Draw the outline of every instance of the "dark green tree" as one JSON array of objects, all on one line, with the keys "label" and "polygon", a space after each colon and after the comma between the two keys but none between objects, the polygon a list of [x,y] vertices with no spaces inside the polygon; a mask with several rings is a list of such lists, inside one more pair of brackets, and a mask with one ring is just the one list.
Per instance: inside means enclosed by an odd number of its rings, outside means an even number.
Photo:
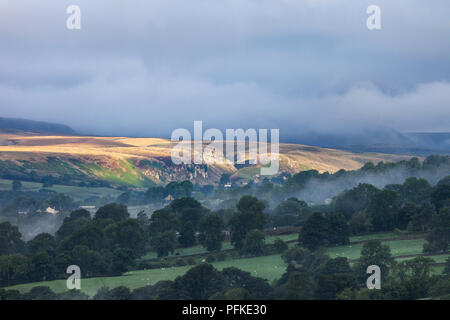
[{"label": "dark green tree", "polygon": [[330,232],[327,236],[328,244],[331,245],[344,245],[349,243],[350,229],[344,216],[339,213],[331,214],[326,217]]},{"label": "dark green tree", "polygon": [[21,234],[19,231],[18,227],[14,226],[9,222],[0,223],[0,255],[19,253],[23,252],[25,248],[25,243],[21,239]]},{"label": "dark green tree", "polygon": [[184,276],[178,277],[175,279],[174,284],[176,290],[178,294],[179,299],[198,300],[208,300],[212,295],[225,289],[225,282],[222,274],[211,265],[209,264],[203,263],[196,266],[189,270]]},{"label": "dark green tree", "polygon": [[438,185],[434,187],[432,192],[431,195],[431,200],[432,202],[435,206],[437,211],[438,211],[444,206],[450,206],[450,185],[444,184],[438,184]]},{"label": "dark green tree", "polygon": [[10,255],[0,255],[0,286],[8,286],[28,281],[33,281],[30,277],[31,265],[31,258],[18,254],[14,254]]},{"label": "dark green tree", "polygon": [[132,254],[136,257],[142,255],[145,249],[145,245],[148,239],[147,235],[142,228],[141,228],[137,219],[128,219],[112,224],[108,225],[105,229],[105,236],[109,247],[113,250],[120,248],[127,249],[131,250]]},{"label": "dark green tree", "polygon": [[32,256],[31,260],[31,264],[30,277],[32,281],[45,281],[52,280],[56,279],[57,275],[57,270],[52,257],[45,252],[40,252]]},{"label": "dark green tree", "polygon": [[95,215],[94,219],[96,220],[103,219],[107,219],[112,220],[116,222],[127,219],[129,218],[129,214],[127,208],[124,204],[110,203],[98,209],[98,210]]},{"label": "dark green tree", "polygon": [[266,214],[264,214],[265,205],[260,201],[256,198],[251,196],[243,196],[238,203],[237,206],[238,211],[234,214],[230,220],[229,224],[231,228],[231,242],[235,248],[240,249],[242,248],[244,240],[247,234],[250,230],[257,229],[261,230],[267,222],[268,218]]},{"label": "dark green tree", "polygon": [[64,218],[63,222],[59,229],[57,230],[56,235],[57,240],[59,241],[73,234],[82,229],[91,221],[91,217],[88,211],[83,209],[79,209],[72,212],[69,216]]},{"label": "dark green tree", "polygon": [[265,250],[265,235],[262,231],[255,229],[248,232],[244,240],[242,251],[244,254],[253,255],[260,255],[264,254]]},{"label": "dark green tree", "polygon": [[175,213],[173,213],[166,209],[155,210],[150,219],[151,223],[149,228],[151,236],[164,232],[169,231],[173,231],[179,229],[179,221]]},{"label": "dark green tree", "polygon": [[329,300],[330,299],[336,299],[337,294],[341,292],[347,288],[356,288],[356,281],[353,274],[349,264],[346,258],[340,257],[338,258],[332,259],[327,262],[320,272],[318,276],[316,289],[315,294],[316,298]]},{"label": "dark green tree", "polygon": [[347,220],[351,219],[353,215],[363,210],[367,207],[374,196],[379,190],[372,185],[368,184],[359,184],[358,186],[350,190],[344,192],[338,196],[333,199],[332,206],[334,212],[340,212],[344,215]]},{"label": "dark green tree", "polygon": [[209,214],[211,215],[206,215],[200,220],[199,227],[199,240],[202,245],[210,252],[215,251],[220,251],[222,246],[222,242],[224,239],[223,228],[224,230],[224,224],[223,220],[219,215],[215,214]]},{"label": "dark green tree", "polygon": [[398,214],[399,208],[397,200],[397,193],[393,191],[387,190],[382,190],[375,194],[373,198],[370,202],[366,210],[368,216],[370,217],[372,225],[375,231],[379,232],[384,231],[390,231],[394,229],[395,225],[395,218]]},{"label": "dark green tree", "polygon": [[330,232],[330,227],[327,218],[321,213],[316,212],[311,215],[306,221],[299,235],[299,244],[304,247],[312,251],[316,250],[322,246],[328,245],[328,236]]},{"label": "dark green tree", "polygon": [[134,264],[134,254],[132,250],[124,248],[120,248],[114,251],[112,260],[111,267],[112,274],[119,275],[127,271],[129,267],[133,266]]},{"label": "dark green tree", "polygon": [[152,246],[156,249],[158,257],[162,257],[170,255],[168,254],[174,252],[176,244],[176,236],[175,231],[172,231],[168,230],[170,231],[161,232],[156,234],[152,239]]},{"label": "dark green tree", "polygon": [[27,246],[28,252],[33,253],[40,252],[38,251],[43,251],[51,254],[55,251],[57,244],[55,239],[51,234],[45,233],[41,233],[27,243]]},{"label": "dark green tree", "polygon": [[433,214],[430,224],[429,232],[426,238],[429,244],[423,247],[425,251],[447,251],[450,247],[450,207],[443,207],[438,214]]}]

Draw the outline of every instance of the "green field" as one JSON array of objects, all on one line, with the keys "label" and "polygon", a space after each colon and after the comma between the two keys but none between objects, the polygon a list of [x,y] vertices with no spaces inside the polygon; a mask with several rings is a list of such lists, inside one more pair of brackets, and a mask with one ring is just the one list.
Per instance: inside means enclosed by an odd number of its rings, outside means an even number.
[{"label": "green field", "polygon": [[364,241],[378,239],[378,240],[382,239],[386,239],[399,237],[399,235],[393,232],[386,232],[382,233],[374,233],[365,235],[351,236],[349,240],[352,242]]},{"label": "green field", "polygon": [[[435,255],[427,256],[425,257],[433,259],[436,263],[445,263],[448,258],[450,257],[450,254],[443,254],[441,255]],[[399,262],[410,260],[414,259],[414,257],[407,257],[405,258],[401,258],[395,259]]]},{"label": "green field", "polygon": [[[393,256],[397,256],[413,254],[417,254],[421,253],[423,248],[423,244],[425,243],[425,239],[413,239],[409,240],[405,240],[383,241],[383,244],[388,245],[391,249],[391,253]],[[355,260],[359,258],[360,253],[363,246],[363,242],[359,244],[345,246],[331,247],[327,249],[327,253],[333,258],[340,257],[345,257],[350,260]]]},{"label": "green field", "polygon": [[[207,250],[201,245],[191,247],[187,248],[182,248],[176,249],[174,253],[168,257],[175,257],[177,252],[178,254],[177,256],[180,257],[199,254],[208,254]],[[274,236],[266,236],[266,244],[273,244],[276,239],[281,239],[285,241],[297,240],[299,234],[293,234]],[[156,252],[152,252],[140,258],[143,260],[154,259],[158,258],[157,257]],[[222,246],[222,250],[226,250],[233,249],[233,247],[230,242],[224,242]]]},{"label": "green field", "polygon": [[[124,285],[131,289],[154,284],[159,281],[164,280],[173,280],[178,276],[185,274],[193,266],[184,266],[180,267],[176,267],[155,269],[132,271],[117,277],[103,277],[84,279],[82,281],[82,291],[91,296],[95,294],[99,288],[105,286],[111,288]],[[286,265],[279,254],[259,257],[236,259],[217,262],[212,263],[213,266],[220,270],[224,268],[233,266],[251,273],[254,276],[265,278],[271,282],[280,278],[285,271]],[[389,245],[393,256],[399,256],[422,253],[422,247],[425,239],[411,239],[405,240],[383,241],[383,243]],[[327,253],[333,258],[340,257],[346,257],[351,260],[358,259],[363,244],[354,245],[331,247],[327,249]],[[23,284],[8,288],[15,289],[25,293],[33,287],[41,285],[48,286],[55,292],[62,292],[66,290],[66,284],[65,280],[58,280],[54,281]],[[193,247],[177,250],[182,255],[194,254],[205,252],[202,246]],[[296,239],[296,234],[267,237],[267,243],[272,243],[277,238],[281,238],[286,241]],[[429,257],[436,262],[444,262],[450,255],[437,255]],[[445,267],[439,266],[435,266],[432,271],[437,274],[442,272]],[[143,259],[149,259],[155,257],[152,253],[143,257]],[[223,249],[231,248],[230,243],[225,243]],[[390,238],[383,234],[378,234],[378,238]],[[399,258],[398,261],[413,259],[411,258]]]},{"label": "green field", "polygon": [[[133,271],[118,277],[102,277],[82,279],[81,284],[81,291],[91,296],[95,295],[99,288],[104,287],[113,288],[119,286],[126,286],[132,289],[154,284],[159,281],[164,280],[173,280],[178,276],[185,274],[192,266],[185,266],[181,267],[177,267],[156,269]],[[235,267],[252,273],[252,275],[261,277],[271,281],[278,279],[285,271],[286,265],[279,255],[238,259],[212,263],[217,269],[221,270],[227,267]],[[41,282],[22,284],[7,289],[15,289],[25,293],[35,286],[47,286],[57,293],[63,292],[67,290],[65,280],[54,280],[56,281]]]},{"label": "green field", "polygon": [[[72,186],[58,185],[54,185],[50,187],[45,188],[59,193],[63,193],[72,197],[77,200],[83,200],[90,197],[95,196],[100,197],[110,196],[115,198],[123,192],[112,188],[100,187],[82,187]],[[39,191],[42,187],[42,183],[28,182],[22,181],[22,191]],[[0,179],[0,190],[11,190],[12,180]]]}]

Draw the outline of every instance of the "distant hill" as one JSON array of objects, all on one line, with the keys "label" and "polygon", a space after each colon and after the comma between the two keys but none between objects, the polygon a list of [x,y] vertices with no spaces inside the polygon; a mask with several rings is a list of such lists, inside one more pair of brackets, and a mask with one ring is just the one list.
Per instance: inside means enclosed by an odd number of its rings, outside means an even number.
[{"label": "distant hill", "polygon": [[6,118],[0,117],[0,132],[24,132],[43,133],[47,133],[67,135],[71,135],[76,134],[74,130],[68,126],[60,124],[54,123],[44,122],[25,119],[13,118]]},{"label": "distant hill", "polygon": [[[205,165],[175,165],[171,160],[171,152],[174,145],[170,140],[157,138],[104,137],[47,135],[39,134],[11,134],[0,134],[0,178],[68,185],[79,185],[100,186],[104,185],[145,187],[157,184],[165,184],[172,181],[187,180],[202,184],[217,184],[223,173],[230,174],[233,181],[252,179],[259,180],[260,165],[249,165],[239,166],[232,163],[218,163],[210,157],[205,157]],[[381,161],[389,162],[410,159],[410,156],[373,153],[357,153],[332,149],[327,149],[295,144],[280,143],[279,153],[280,165],[280,173],[291,173],[313,169],[323,172],[333,173],[342,169],[349,170],[359,169],[367,162],[377,163]],[[244,153],[237,158],[245,158]]]}]

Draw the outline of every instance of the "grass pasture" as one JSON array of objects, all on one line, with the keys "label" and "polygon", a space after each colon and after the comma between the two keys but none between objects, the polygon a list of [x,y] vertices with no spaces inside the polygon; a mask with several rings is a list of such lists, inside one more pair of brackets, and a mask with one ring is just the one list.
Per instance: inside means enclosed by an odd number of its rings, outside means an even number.
[{"label": "grass pasture", "polygon": [[[388,245],[391,249],[391,254],[394,256],[400,256],[414,254],[418,254],[422,253],[423,245],[426,241],[423,239],[409,239],[407,240],[403,240],[383,241],[383,245]],[[331,247],[327,248],[327,253],[333,258],[341,257],[345,257],[350,260],[355,260],[359,258],[363,243],[343,246]]]},{"label": "grass pasture", "polygon": [[[161,280],[173,280],[178,276],[185,274],[193,266],[182,266],[180,267],[162,268],[154,269],[131,271],[121,276],[113,277],[102,277],[82,279],[81,290],[92,297],[102,287],[106,287],[113,288],[119,286],[124,286],[134,289],[148,285],[152,285]],[[285,271],[286,265],[279,254],[261,257],[243,258],[213,262],[212,265],[216,268],[220,270],[227,267],[235,267],[251,273],[254,276],[262,277],[270,282],[280,278]],[[393,256],[417,255],[422,253],[422,247],[425,239],[408,239],[406,240],[397,240],[383,241],[383,244],[389,245]],[[334,247],[328,247],[327,252],[332,258],[341,257],[346,257],[351,260],[355,260],[359,258],[363,243],[351,245]],[[65,280],[57,280],[53,281],[22,284],[7,288],[14,289],[25,292],[36,286],[48,286],[55,292],[62,292],[66,290],[66,284]],[[205,253],[203,246],[196,246],[177,250],[182,257],[191,254]],[[273,243],[275,239],[280,238],[286,241],[296,239],[296,233],[291,235],[275,236],[266,237],[266,243]],[[437,263],[443,263],[450,255],[429,256]],[[369,239],[385,239],[392,238],[392,234],[378,234],[377,236],[371,235]],[[433,273],[438,274],[442,273],[444,266],[432,266]],[[141,259],[149,259],[156,258],[155,254],[148,254]],[[414,258],[415,257],[407,257],[403,258],[398,258],[397,261],[402,261]],[[230,242],[224,244],[223,249],[231,248]],[[354,241],[369,240],[365,239],[351,240]]]},{"label": "grass pasture", "polygon": [[[178,276],[185,274],[192,266],[177,267],[156,269],[133,271],[127,273],[122,276],[114,277],[101,277],[85,279],[81,279],[81,291],[92,297],[102,287],[107,287],[112,288],[120,286],[125,286],[134,289],[148,285],[152,285],[162,280],[173,280]],[[221,270],[227,267],[236,267],[245,271],[250,272],[254,276],[258,276],[271,281],[278,279],[284,273],[286,265],[279,255],[238,259],[212,263],[217,269]],[[32,288],[36,286],[47,286],[57,293],[63,292],[67,290],[65,280],[56,280],[54,281],[40,282],[17,285],[7,288],[18,290],[22,292],[27,292]]]},{"label": "grass pasture", "polygon": [[[186,248],[180,248],[176,250],[173,254],[169,255],[169,257],[176,257],[174,256],[182,257],[191,255],[204,254],[208,253],[204,247],[200,245],[195,246]],[[284,241],[288,241],[297,240],[299,234],[295,233],[293,234],[273,236],[266,236],[266,244],[273,244],[276,239],[280,239]],[[156,252],[151,252],[141,257],[141,260],[156,259],[157,257]],[[227,250],[234,249],[230,242],[223,242],[222,250]],[[177,256],[176,253],[180,253]]]}]

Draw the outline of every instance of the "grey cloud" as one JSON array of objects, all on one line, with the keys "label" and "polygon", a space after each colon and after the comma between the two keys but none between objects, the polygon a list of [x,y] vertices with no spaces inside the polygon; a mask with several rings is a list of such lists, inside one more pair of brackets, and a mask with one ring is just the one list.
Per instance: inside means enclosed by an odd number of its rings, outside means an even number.
[{"label": "grey cloud", "polygon": [[365,26],[365,10],[372,1],[350,0],[345,2],[336,0],[251,0],[135,1],[77,0],[82,12],[82,30],[69,32],[65,27],[65,8],[74,1],[5,1],[0,2],[0,111],[2,116],[21,117],[65,123],[80,131],[98,134],[170,136],[171,131],[178,127],[191,127],[193,120],[203,120],[208,127],[278,127],[291,137],[300,130],[342,131],[382,125],[405,131],[448,131],[450,114],[450,21],[447,15],[450,4],[442,0],[425,3],[419,0],[377,1],[382,10],[382,31],[368,31]]}]

